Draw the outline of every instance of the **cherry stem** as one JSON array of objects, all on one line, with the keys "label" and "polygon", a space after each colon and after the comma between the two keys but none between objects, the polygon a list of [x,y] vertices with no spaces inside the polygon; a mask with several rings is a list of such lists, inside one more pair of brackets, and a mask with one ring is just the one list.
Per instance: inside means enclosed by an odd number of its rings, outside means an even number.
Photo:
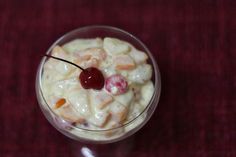
[{"label": "cherry stem", "polygon": [[46,54],[44,56],[52,58],[58,60],[68,63],[75,66],[83,71],[84,71],[84,69],[76,64],[69,61],[65,60],[61,58],[56,57]]}]

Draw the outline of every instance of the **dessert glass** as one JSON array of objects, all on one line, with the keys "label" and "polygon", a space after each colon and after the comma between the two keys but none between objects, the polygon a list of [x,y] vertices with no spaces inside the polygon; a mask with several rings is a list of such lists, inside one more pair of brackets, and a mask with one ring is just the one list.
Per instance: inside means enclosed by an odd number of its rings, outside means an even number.
[{"label": "dessert glass", "polygon": [[[118,141],[124,139],[138,131],[141,127],[145,125],[152,115],[156,108],[159,100],[161,88],[161,82],[160,73],[156,62],[153,56],[146,46],[137,38],[131,34],[123,30],[114,27],[108,26],[104,26],[97,25],[93,26],[89,26],[81,28],[76,29],[60,37],[56,42],[55,41],[45,54],[50,54],[53,48],[56,45],[62,46],[64,44],[75,39],[82,38],[92,38],[101,37],[99,38],[110,37],[117,38],[121,40],[127,41],[139,50],[146,52],[149,58],[147,62],[153,67],[152,81],[154,85],[154,92],[152,98],[147,106],[138,116],[116,128],[105,130],[91,130],[77,127],[72,124],[66,122],[63,118],[58,115],[50,108],[45,99],[42,90],[42,84],[41,80],[43,73],[43,68],[46,61],[46,57],[43,57],[39,65],[36,78],[36,92],[39,105],[42,111],[49,122],[59,131],[63,134],[69,137],[78,141],[82,141],[90,143],[100,143],[98,144],[106,143],[110,143]],[[105,133],[115,132],[119,132],[121,130],[125,130],[124,132],[107,138],[89,138],[89,136],[84,135],[94,135],[94,137],[104,137]]]}]

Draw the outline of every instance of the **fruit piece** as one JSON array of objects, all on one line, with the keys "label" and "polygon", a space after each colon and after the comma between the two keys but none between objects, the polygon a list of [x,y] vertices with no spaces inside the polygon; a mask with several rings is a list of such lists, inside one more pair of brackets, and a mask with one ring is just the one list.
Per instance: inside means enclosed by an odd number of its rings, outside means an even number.
[{"label": "fruit piece", "polygon": [[124,42],[118,39],[114,38],[108,38],[108,37],[104,39],[104,42],[103,47],[105,50],[107,52],[112,55],[116,55],[120,54],[127,53],[130,51],[130,46]]},{"label": "fruit piece", "polygon": [[60,73],[56,70],[55,69],[55,64],[56,66],[55,62],[57,61],[50,59],[45,62],[43,70],[44,70],[45,79],[49,81],[53,81],[62,79],[63,78],[65,77],[60,74],[62,73]]},{"label": "fruit piece", "polygon": [[66,100],[63,98],[59,99],[55,104],[55,107],[56,109],[59,108],[66,103]]},{"label": "fruit piece", "polygon": [[88,97],[88,91],[82,88],[78,89],[75,89],[68,91],[67,97],[68,103],[69,101],[71,105],[76,112],[83,117],[86,118],[91,115],[91,111]]},{"label": "fruit piece", "polygon": [[80,73],[79,78],[81,84],[83,88],[88,89],[94,89],[99,90],[103,88],[104,84],[104,77],[100,70],[96,69],[98,68],[91,67],[86,69]]},{"label": "fruit piece", "polygon": [[107,77],[111,76],[112,75],[116,74],[116,70],[111,66],[109,66],[103,69],[104,76],[105,75]]},{"label": "fruit piece", "polygon": [[102,47],[103,43],[102,39],[101,38],[98,38],[94,39],[77,39],[70,42],[64,45],[63,46],[63,47],[66,51],[70,53],[74,53],[80,50],[84,50],[88,48]]},{"label": "fruit piece", "polygon": [[66,63],[59,61],[54,65],[54,69],[59,73],[65,76],[69,75],[73,70],[74,67],[67,63]]},{"label": "fruit piece", "polygon": [[75,122],[81,124],[86,120],[75,110],[71,104],[67,104],[65,105],[64,105],[60,108],[58,110],[60,116],[66,120],[71,122]]},{"label": "fruit piece", "polygon": [[98,67],[99,63],[99,61],[97,59],[93,58],[91,58],[91,59],[85,62],[82,62],[81,65],[83,68],[87,68],[94,67],[94,68]]},{"label": "fruit piece", "polygon": [[124,106],[118,102],[117,101],[113,101],[111,105],[110,106],[110,112],[112,116],[112,119],[118,123],[121,123],[126,119],[128,111],[128,108]]},{"label": "fruit piece", "polygon": [[104,89],[100,90],[90,90],[89,93],[90,99],[89,97],[91,107],[93,108],[93,113],[96,112],[98,112],[102,110],[107,110],[107,106],[113,101],[113,97],[107,93]]},{"label": "fruit piece", "polygon": [[102,111],[95,113],[95,115],[89,119],[89,122],[94,125],[100,127],[104,127],[109,120],[111,116],[110,113],[106,112],[100,112]]},{"label": "fruit piece", "polygon": [[111,96],[104,92],[101,92],[97,93],[95,97],[97,104],[98,108],[101,109],[105,108],[107,105],[113,101],[113,98]]},{"label": "fruit piece", "polygon": [[147,54],[143,52],[138,50],[133,47],[129,54],[134,60],[136,64],[141,64],[145,62],[146,62],[146,61],[148,58]]},{"label": "fruit piece", "polygon": [[102,63],[101,61],[99,65],[100,67],[100,68],[104,69],[109,67],[113,69],[115,69],[111,66],[114,64],[112,57],[113,58],[111,55],[107,55],[105,59],[103,61],[102,59]]},{"label": "fruit piece", "polygon": [[137,67],[137,68],[133,70],[129,73],[129,77],[128,77],[130,81],[141,84],[146,82],[146,81],[151,79],[152,73],[152,67],[148,64],[143,64],[138,66]]},{"label": "fruit piece", "polygon": [[144,109],[144,107],[140,104],[136,102],[132,102],[130,106],[129,112],[130,111],[127,116],[128,119],[133,119],[140,115]]},{"label": "fruit piece", "polygon": [[76,54],[75,54],[79,61],[86,61],[92,58],[94,58],[98,60],[99,61],[101,61],[105,59],[106,57],[106,52],[101,48],[88,48],[88,49],[81,51],[76,52]]},{"label": "fruit piece", "polygon": [[[60,100],[60,98],[65,96],[63,95],[69,91],[67,90],[70,90],[76,87],[77,88],[82,88],[77,78],[77,76],[75,77],[71,77],[67,79],[63,79],[56,81],[50,81],[52,82],[47,84],[47,88],[51,90],[48,92],[52,93],[53,92],[56,97],[57,95],[57,99],[55,99],[56,101],[52,104],[54,105],[59,98]],[[76,75],[78,75],[77,73]]]},{"label": "fruit piece", "polygon": [[69,57],[68,53],[61,47],[57,45],[52,49],[52,54],[53,56],[65,59],[68,59]]},{"label": "fruit piece", "polygon": [[[59,75],[66,75],[70,74],[71,71],[72,73],[73,68],[70,64],[57,60],[54,58],[49,58],[45,64],[44,66],[46,70],[47,69],[52,70],[58,72]],[[71,60],[72,60],[70,55],[59,46],[57,45],[52,49],[52,57],[55,57],[70,61]],[[51,55],[44,55],[48,57],[51,56]]]},{"label": "fruit piece", "polygon": [[125,106],[129,106],[129,105],[133,99],[133,97],[134,95],[132,90],[129,90],[125,93],[120,95],[114,96],[114,99],[120,103]]},{"label": "fruit piece", "polygon": [[135,68],[135,64],[131,57],[128,55],[117,55],[119,56],[115,56],[113,60],[114,60],[115,68],[118,70],[130,70]]},{"label": "fruit piece", "polygon": [[141,97],[140,104],[145,107],[148,105],[153,95],[154,91],[154,86],[152,82],[150,81],[149,81],[143,85],[141,89]]},{"label": "fruit piece", "polygon": [[76,58],[75,63],[83,67],[83,68],[94,67],[98,67],[100,63],[101,62],[105,60],[106,58],[106,53],[103,49],[99,48],[90,48],[88,49],[76,52]]},{"label": "fruit piece", "polygon": [[122,94],[126,92],[127,90],[128,84],[126,80],[123,76],[119,74],[114,74],[116,75],[112,75],[105,80],[105,89],[110,93],[114,95]]}]

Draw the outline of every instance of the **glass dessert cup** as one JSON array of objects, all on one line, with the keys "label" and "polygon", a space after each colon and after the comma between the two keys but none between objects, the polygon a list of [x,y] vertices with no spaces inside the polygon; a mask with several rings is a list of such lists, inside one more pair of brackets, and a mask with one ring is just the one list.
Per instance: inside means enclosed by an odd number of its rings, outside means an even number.
[{"label": "glass dessert cup", "polygon": [[[134,36],[127,32],[117,28],[108,26],[86,26],[88,27],[79,28],[68,33],[64,35],[55,42],[53,44],[48,50],[45,54],[51,54],[52,49],[57,45],[61,46],[66,43],[75,39],[82,38],[92,38],[101,37],[99,38],[110,37],[117,38],[128,42],[135,46],[139,50],[145,52],[149,57],[147,61],[153,67],[153,72],[151,80],[154,85],[154,92],[149,104],[145,107],[141,113],[131,120],[126,122],[120,126],[115,128],[104,130],[92,130],[75,126],[64,119],[55,113],[47,103],[43,94],[42,87],[42,82],[43,68],[47,59],[45,56],[42,60],[38,68],[36,79],[36,91],[37,97],[40,107],[48,121],[59,131],[63,134],[75,140],[90,143],[99,143],[97,144],[110,143],[115,142],[126,138],[130,136],[136,132],[144,126],[151,117],[157,106],[159,100],[161,88],[161,82],[159,70],[156,62],[153,56],[146,46],[138,39]],[[105,135],[111,134],[111,136],[103,136]]]}]

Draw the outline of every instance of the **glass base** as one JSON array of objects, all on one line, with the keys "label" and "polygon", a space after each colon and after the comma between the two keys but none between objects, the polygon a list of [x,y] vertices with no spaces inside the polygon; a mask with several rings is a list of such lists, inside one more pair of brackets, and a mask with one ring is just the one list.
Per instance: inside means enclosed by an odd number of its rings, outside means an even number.
[{"label": "glass base", "polygon": [[132,136],[124,140],[118,142],[107,144],[86,144],[74,141],[69,143],[72,151],[73,156],[84,157],[96,157],[111,156],[115,157],[116,156],[128,157],[132,151],[133,150],[134,142],[134,136]]}]

